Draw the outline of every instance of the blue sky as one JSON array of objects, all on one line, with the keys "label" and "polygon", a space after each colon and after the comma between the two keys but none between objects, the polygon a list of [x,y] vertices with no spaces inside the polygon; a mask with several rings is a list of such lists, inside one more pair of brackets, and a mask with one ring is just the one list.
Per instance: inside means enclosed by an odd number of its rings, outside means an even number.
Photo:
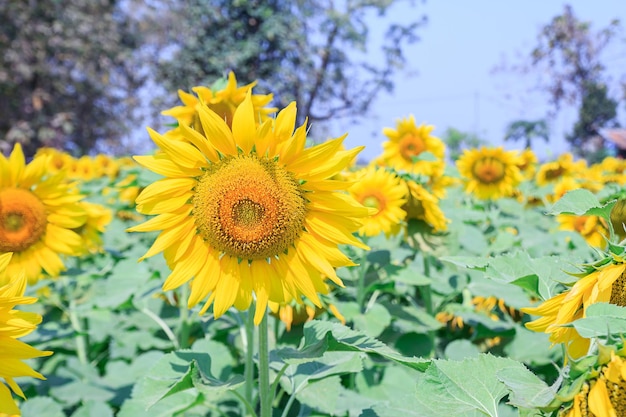
[{"label": "blue sky", "polygon": [[[409,7],[410,2],[403,2],[393,10],[395,17],[426,14],[429,22],[419,30],[420,41],[407,47],[408,68],[395,76],[396,90],[391,94],[381,94],[372,109],[371,115],[357,126],[340,125],[332,136],[337,136],[348,130],[347,146],[367,145],[360,157],[370,159],[380,154],[385,137],[381,133],[383,127],[394,127],[397,119],[413,114],[417,122],[435,125],[434,135],[441,135],[448,126],[477,134],[494,145],[502,145],[505,128],[510,121],[521,119],[533,120],[543,118],[546,112],[547,97],[530,91],[536,80],[533,76],[523,76],[510,73],[493,74],[494,67],[503,62],[521,62],[515,57],[527,53],[535,46],[541,27],[563,12],[565,4],[570,4],[576,17],[592,24],[592,30],[606,27],[612,19],[618,18],[626,28],[626,3],[622,0],[573,0],[568,2],[548,0],[505,1],[487,0],[429,0],[424,3],[416,1],[414,7]],[[567,109],[555,120],[549,121],[552,134],[552,143],[535,148],[541,160],[549,159],[567,149],[563,136],[577,119],[573,109]],[[622,32],[620,46],[607,50],[605,63],[614,81],[626,77],[626,41]],[[620,102],[620,123],[626,126],[625,104]],[[519,148],[522,144],[508,143],[504,147],[511,149]]]}]

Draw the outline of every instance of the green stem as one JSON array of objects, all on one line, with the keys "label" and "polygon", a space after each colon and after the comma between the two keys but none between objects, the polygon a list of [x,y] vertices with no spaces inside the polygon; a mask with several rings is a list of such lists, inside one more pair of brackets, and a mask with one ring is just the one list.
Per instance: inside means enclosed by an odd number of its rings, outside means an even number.
[{"label": "green stem", "polygon": [[[434,317],[434,309],[432,299],[431,286],[429,285],[419,286],[426,311],[430,316]],[[425,254],[423,256],[424,271],[424,275],[430,279],[430,256]],[[435,332],[431,329],[427,334],[430,340],[431,344],[431,358],[434,354],[435,340]]]},{"label": "green stem", "polygon": [[260,417],[272,417],[272,403],[273,399],[271,393],[269,369],[269,356],[268,317],[267,312],[266,312],[259,326],[259,348],[258,352],[259,358],[259,380],[260,410]]},{"label": "green stem", "polygon": [[87,338],[80,320],[76,311],[76,307],[74,299],[71,299],[69,306],[69,316],[72,327],[75,332],[76,332],[75,341],[77,353],[78,358],[81,364],[88,364],[88,347]]},{"label": "green stem", "polygon": [[361,312],[364,312],[365,295],[365,278],[367,271],[368,267],[367,260],[367,252],[363,250],[359,265],[357,283],[357,289],[356,300],[358,305]]},{"label": "green stem", "polygon": [[246,352],[244,373],[245,385],[244,397],[247,403],[252,404],[253,397],[254,379],[254,328],[255,330],[254,322],[253,305],[248,310],[245,325],[245,339],[246,337],[245,346]]},{"label": "green stem", "polygon": [[187,282],[180,287],[179,301],[178,299],[180,321],[179,328],[179,345],[180,349],[185,349],[189,347],[190,324],[189,321],[189,310],[187,305],[187,301],[189,297],[189,286]]}]

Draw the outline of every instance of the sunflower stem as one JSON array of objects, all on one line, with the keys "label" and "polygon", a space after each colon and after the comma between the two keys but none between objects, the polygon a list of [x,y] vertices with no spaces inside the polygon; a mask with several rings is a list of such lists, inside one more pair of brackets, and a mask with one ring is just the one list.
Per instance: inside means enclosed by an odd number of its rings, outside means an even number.
[{"label": "sunflower stem", "polygon": [[[427,312],[430,316],[434,317],[434,310],[432,300],[431,285],[425,285],[419,287],[422,298]],[[424,274],[426,277],[430,278],[430,255],[424,254],[423,256]],[[429,338],[430,342],[431,348],[430,356],[432,357],[434,353],[435,339],[435,332],[431,329],[427,334]]]},{"label": "sunflower stem", "polygon": [[365,284],[365,279],[368,267],[367,260],[367,252],[363,250],[360,259],[358,272],[357,285],[357,289],[356,300],[359,307],[361,313],[365,312],[364,311],[364,306],[366,293]]},{"label": "sunflower stem", "polygon": [[187,305],[187,301],[189,297],[189,286],[187,282],[180,287],[181,288],[178,301],[179,309],[180,322],[179,327],[179,345],[180,349],[185,349],[189,347],[189,336],[190,332],[189,317],[189,310]]},{"label": "sunflower stem", "polygon": [[80,364],[88,364],[88,357],[87,353],[88,349],[87,344],[87,339],[82,326],[81,321],[76,311],[76,305],[74,299],[71,299],[69,306],[69,316],[71,324],[73,329],[76,333],[75,340],[77,354]]},{"label": "sunflower stem", "polygon": [[272,417],[272,401],[273,401],[271,393],[269,369],[269,343],[268,320],[268,316],[266,312],[259,326],[259,348],[258,352],[259,358],[259,385],[260,407],[260,417]]},{"label": "sunflower stem", "polygon": [[254,332],[255,328],[254,323],[254,313],[253,315],[254,308],[251,306],[247,313],[245,324],[246,352],[244,373],[245,385],[244,398],[248,404],[252,404],[253,399],[254,377],[254,370],[255,366],[254,359]]}]

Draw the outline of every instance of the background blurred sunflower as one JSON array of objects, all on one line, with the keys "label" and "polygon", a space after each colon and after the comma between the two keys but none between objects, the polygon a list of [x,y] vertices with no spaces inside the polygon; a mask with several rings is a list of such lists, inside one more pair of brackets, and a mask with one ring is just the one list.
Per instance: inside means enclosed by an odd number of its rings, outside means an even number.
[{"label": "background blurred sunflower", "polygon": [[[0,287],[0,376],[8,386],[0,383],[0,413],[5,413],[11,415],[21,415],[12,396],[11,391],[25,399],[24,394],[13,378],[20,377],[30,377],[45,379],[43,375],[35,371],[22,361],[43,356],[50,356],[52,352],[38,350],[16,339],[30,334],[42,320],[39,314],[14,310],[16,305],[31,304],[38,300],[32,297],[23,297],[26,286],[26,278],[22,272],[8,284]],[[0,254],[0,271],[4,271],[10,261],[11,253]]]},{"label": "background blurred sunflower", "polygon": [[24,271],[29,283],[35,283],[42,275],[42,270],[54,278],[65,268],[60,255],[78,256],[83,250],[81,237],[71,229],[81,228],[88,216],[79,201],[83,198],[76,187],[66,181],[63,171],[53,175],[48,175],[48,157],[44,155],[36,157],[27,165],[19,142],[14,148],[8,159],[0,154],[0,253],[14,252],[7,270],[8,278],[19,276],[20,271]]},{"label": "background blurred sunflower", "polygon": [[407,213],[401,208],[405,203],[408,190],[397,175],[381,167],[370,167],[353,173],[354,184],[349,189],[350,194],[359,202],[365,206],[375,209],[377,212],[364,220],[364,225],[359,229],[359,233],[366,236],[375,236],[383,232],[388,237],[400,231],[400,225]]},{"label": "background blurred sunflower", "polygon": [[213,304],[213,312],[217,318],[233,305],[240,310],[249,308],[254,294],[256,300],[255,323],[261,323],[269,300],[280,304],[304,296],[321,308],[318,293],[328,293],[325,277],[339,285],[344,285],[333,268],[354,265],[338,248],[339,243],[368,248],[351,234],[362,226],[362,219],[372,212],[344,192],[350,184],[331,179],[351,162],[362,147],[346,151],[339,150],[345,136],[305,149],[306,125],[295,129],[296,106],[293,102],[275,117],[257,125],[251,92],[234,112],[232,130],[221,116],[204,104],[199,105],[198,112],[204,135],[188,126],[180,125],[185,140],[171,140],[149,129],[150,136],[160,149],[156,155],[134,157],[141,165],[166,177],[147,186],[137,198],[137,211],[158,216],[128,230],[140,232],[162,230],[154,243],[142,259],[162,251],[172,272],[163,285],[164,290],[174,289],[192,279],[188,306],[192,307],[206,298],[201,314]]},{"label": "background blurred sunflower", "polygon": [[585,316],[587,308],[593,303],[606,302],[626,307],[626,265],[623,258],[615,255],[589,268],[586,274],[573,284],[571,288],[545,301],[537,307],[531,307],[520,309],[525,313],[542,317],[527,323],[526,327],[531,330],[550,334],[550,340],[553,344],[560,343],[564,344],[569,357],[576,359],[587,354],[590,343],[589,339],[581,337],[575,328],[564,326]]},{"label": "background blurred sunflower", "polygon": [[605,220],[598,216],[592,215],[583,215],[561,214],[557,216],[557,220],[559,223],[559,230],[568,230],[578,232],[590,246],[597,248],[604,249],[607,245],[607,240],[609,237],[609,231]]},{"label": "background blurred sunflower", "polygon": [[513,195],[515,188],[523,179],[518,167],[519,163],[519,158],[516,151],[505,151],[502,147],[492,148],[483,147],[480,149],[466,149],[456,163],[458,170],[465,180],[465,191],[483,199],[496,199]]},{"label": "background blurred sunflower", "polygon": [[[384,128],[383,133],[389,140],[383,143],[383,154],[377,159],[376,164],[388,166],[397,171],[402,171],[429,176],[434,176],[443,174],[444,167],[445,145],[442,140],[430,134],[435,126],[422,124],[417,126],[413,115],[407,118],[399,119],[396,124],[396,128]],[[423,153],[428,152],[432,155],[428,158],[420,159]]]}]

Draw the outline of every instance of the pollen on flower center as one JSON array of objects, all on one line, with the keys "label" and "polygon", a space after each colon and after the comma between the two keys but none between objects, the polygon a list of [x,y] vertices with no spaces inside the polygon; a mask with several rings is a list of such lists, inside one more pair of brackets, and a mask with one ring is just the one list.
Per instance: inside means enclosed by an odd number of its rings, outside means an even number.
[{"label": "pollen on flower center", "polygon": [[360,201],[365,207],[374,208],[378,210],[377,214],[381,212],[385,209],[386,205],[384,199],[380,198],[379,196],[373,195],[366,195]]},{"label": "pollen on flower center", "polygon": [[494,158],[484,158],[476,161],[472,168],[472,171],[475,177],[481,182],[485,184],[490,184],[500,182],[505,176],[505,168],[502,162]]},{"label": "pollen on flower center", "polygon": [[626,306],[626,274],[622,273],[620,277],[612,284],[610,303],[621,306]]},{"label": "pollen on flower center", "polygon": [[228,157],[211,166],[199,180],[192,201],[194,208],[192,212],[200,235],[212,246],[225,254],[242,259],[264,259],[281,254],[293,244],[303,229],[306,211],[306,201],[300,185],[291,174],[278,165],[275,161],[250,155],[242,155],[235,157]]},{"label": "pollen on flower center", "polygon": [[412,161],[412,159],[422,153],[426,148],[424,141],[420,138],[416,136],[408,134],[404,136],[399,143],[400,152],[403,158],[409,161]]},{"label": "pollen on flower center", "polygon": [[0,191],[0,252],[20,252],[28,248],[38,241],[45,231],[47,223],[45,206],[34,194],[27,190],[16,188],[9,188]]}]

